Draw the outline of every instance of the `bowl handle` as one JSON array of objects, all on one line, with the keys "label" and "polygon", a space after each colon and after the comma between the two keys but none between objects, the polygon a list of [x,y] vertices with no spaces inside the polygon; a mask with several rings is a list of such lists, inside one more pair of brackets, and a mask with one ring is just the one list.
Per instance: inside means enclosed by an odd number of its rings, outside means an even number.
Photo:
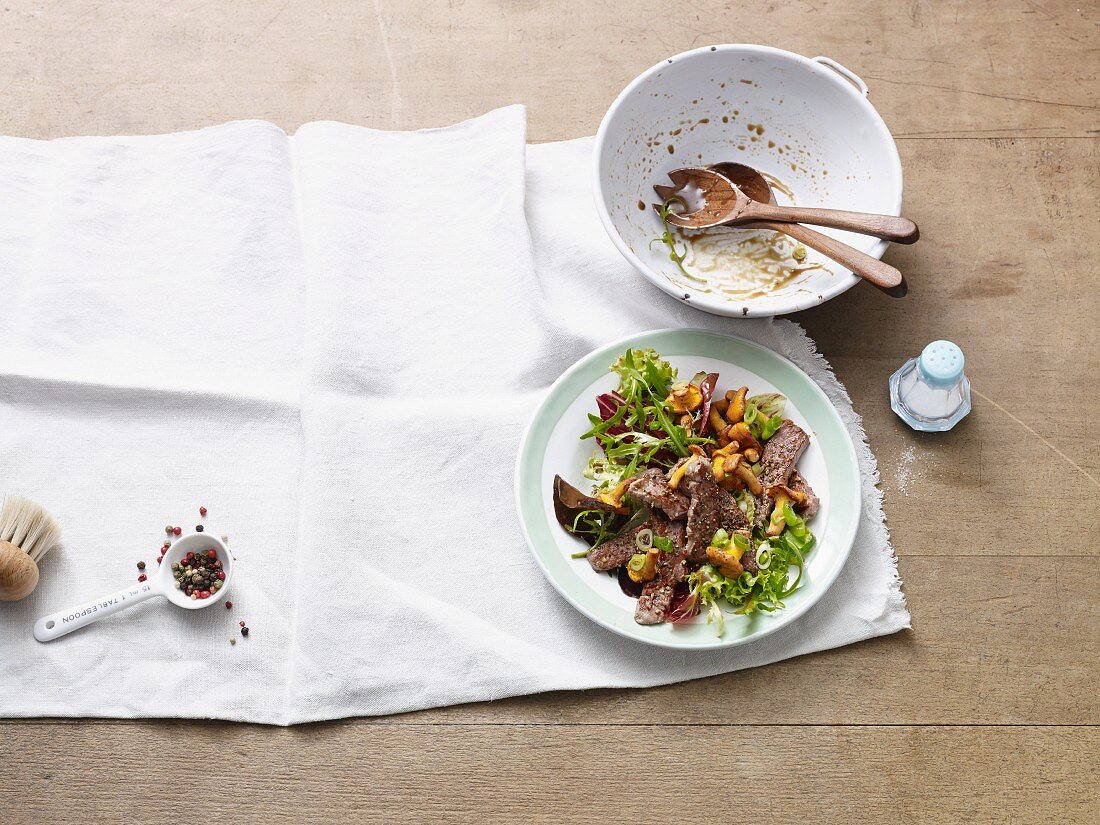
[{"label": "bowl handle", "polygon": [[812,60],[830,68],[839,74],[854,85],[861,93],[866,98],[869,93],[869,89],[866,83],[856,74],[834,60],[824,56],[815,56]]}]

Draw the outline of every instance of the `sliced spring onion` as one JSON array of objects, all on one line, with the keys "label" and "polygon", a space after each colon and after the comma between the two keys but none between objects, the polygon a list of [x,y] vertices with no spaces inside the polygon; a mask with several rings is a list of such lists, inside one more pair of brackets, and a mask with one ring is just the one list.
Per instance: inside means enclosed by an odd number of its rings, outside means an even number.
[{"label": "sliced spring onion", "polygon": [[653,532],[651,528],[646,528],[639,531],[635,538],[636,547],[643,552],[653,547]]},{"label": "sliced spring onion", "polygon": [[762,542],[757,548],[757,565],[760,570],[765,570],[770,567],[772,559],[772,551],[770,545],[766,542]]},{"label": "sliced spring onion", "polygon": [[730,541],[730,537],[726,530],[719,528],[715,533],[710,543],[714,547],[724,548],[728,546]]},{"label": "sliced spring onion", "polygon": [[669,553],[673,552],[674,546],[670,539],[660,536],[654,536],[653,541],[653,546],[659,550]]},{"label": "sliced spring onion", "polygon": [[761,436],[763,440],[767,440],[771,438],[782,424],[782,417],[776,416],[765,420],[761,425]]}]

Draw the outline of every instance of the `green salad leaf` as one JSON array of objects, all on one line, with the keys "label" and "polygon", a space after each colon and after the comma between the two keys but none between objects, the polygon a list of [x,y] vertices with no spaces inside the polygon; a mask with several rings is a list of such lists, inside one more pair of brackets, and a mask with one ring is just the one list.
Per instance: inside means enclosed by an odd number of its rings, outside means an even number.
[{"label": "green salad leaf", "polygon": [[587,556],[589,552],[617,534],[616,524],[617,518],[616,514],[598,509],[586,509],[578,512],[573,521],[571,532],[577,535],[590,537],[591,541],[590,546],[584,550],[572,554],[571,558],[582,558]]},{"label": "green salad leaf", "polygon": [[619,393],[625,398],[630,399],[646,389],[664,399],[677,375],[677,371],[652,348],[646,349],[629,349],[611,365],[610,370],[618,375],[620,380]]},{"label": "green salad leaf", "polygon": [[777,393],[763,393],[750,396],[746,399],[746,403],[751,403],[765,416],[769,418],[779,416],[781,418],[785,409],[786,400],[785,396]]},{"label": "green salad leaf", "polygon": [[[815,538],[803,519],[785,504],[782,514],[787,525],[779,537],[766,539],[759,532],[756,547],[756,556],[759,569],[756,573],[744,572],[734,578],[727,577],[712,565],[705,565],[689,575],[687,580],[693,598],[697,598],[700,608],[707,608],[708,623],[715,623],[719,637],[724,633],[724,615],[723,604],[739,615],[750,615],[757,612],[771,612],[784,608],[784,601],[799,587],[805,558],[815,543]],[[731,540],[742,550],[747,549],[747,541],[741,536],[734,535]],[[792,567],[796,570],[792,581]]]},{"label": "green salad leaf", "polygon": [[593,482],[596,491],[602,491],[611,489],[623,479],[621,467],[609,461],[603,453],[596,451],[590,458],[583,472],[583,476]]},{"label": "green salad leaf", "polygon": [[617,393],[607,393],[596,398],[602,414],[588,414],[591,428],[580,437],[595,439],[603,452],[590,458],[584,475],[596,483],[598,489],[607,489],[650,465],[671,466],[677,460],[688,455],[690,445],[714,444],[713,439],[694,435],[687,429],[675,423],[676,417],[666,399],[677,376],[677,371],[653,349],[628,349],[609,368],[620,378]]}]

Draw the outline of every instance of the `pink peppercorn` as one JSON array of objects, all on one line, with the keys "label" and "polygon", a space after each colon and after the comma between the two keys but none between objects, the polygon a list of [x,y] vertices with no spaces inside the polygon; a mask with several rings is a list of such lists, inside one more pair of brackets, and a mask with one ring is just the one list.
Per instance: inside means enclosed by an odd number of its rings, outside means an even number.
[{"label": "pink peppercorn", "polygon": [[231,609],[233,605],[233,601],[226,601],[225,604],[226,609]]},{"label": "pink peppercorn", "polygon": [[216,575],[217,579],[225,581],[225,574],[223,571],[219,571]]},{"label": "pink peppercorn", "polygon": [[143,573],[138,576],[138,582],[144,582],[147,580],[147,576]]},{"label": "pink peppercorn", "polygon": [[215,549],[209,549],[206,554],[208,558],[215,559],[217,554]]},{"label": "pink peppercorn", "polygon": [[240,621],[239,624],[239,626],[243,628],[244,627],[246,626],[246,622],[244,621]]},{"label": "pink peppercorn", "polygon": [[177,526],[173,528],[173,535],[177,536],[177,537],[181,535],[182,533],[182,528],[178,526]]},{"label": "pink peppercorn", "polygon": [[207,515],[208,510],[204,506],[199,508],[200,515],[204,517]]}]

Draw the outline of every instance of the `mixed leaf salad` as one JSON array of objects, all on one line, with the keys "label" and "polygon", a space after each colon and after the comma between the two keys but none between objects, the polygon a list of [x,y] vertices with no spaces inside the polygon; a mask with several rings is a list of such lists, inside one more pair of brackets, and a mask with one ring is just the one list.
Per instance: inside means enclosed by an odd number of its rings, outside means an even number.
[{"label": "mixed leaf salad", "polygon": [[592,488],[584,493],[556,477],[554,488],[555,511],[562,526],[589,545],[573,557],[587,558],[595,570],[615,574],[626,591],[639,598],[635,619],[642,624],[688,620],[704,611],[721,636],[727,613],[743,615],[779,610],[799,586],[806,557],[816,540],[807,523],[818,510],[818,499],[795,467],[810,437],[784,414],[787,399],[776,393],[750,395],[747,386],[718,394],[719,374],[700,372],[685,380],[655,350],[631,348],[610,366],[619,379],[617,389],[596,397],[596,412],[589,415],[590,427],[581,438],[594,440],[596,448],[583,473]]}]

